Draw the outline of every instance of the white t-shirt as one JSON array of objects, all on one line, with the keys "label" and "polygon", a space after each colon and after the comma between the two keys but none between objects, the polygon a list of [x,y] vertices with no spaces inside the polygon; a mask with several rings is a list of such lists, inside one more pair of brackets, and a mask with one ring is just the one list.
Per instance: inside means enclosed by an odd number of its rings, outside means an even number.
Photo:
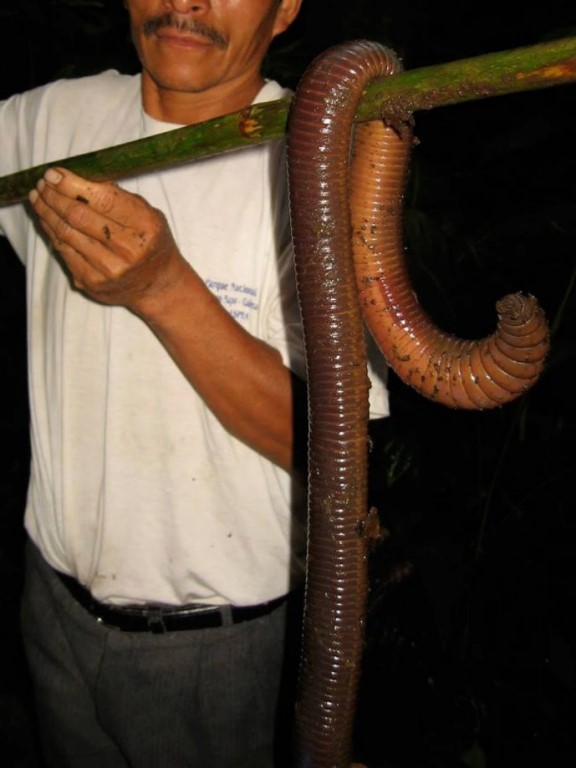
[{"label": "white t-shirt", "polygon": [[[147,325],[124,308],[99,305],[72,289],[61,265],[32,224],[26,205],[0,207],[0,226],[26,266],[32,461],[25,526],[51,566],[76,577],[100,600],[117,603],[154,602],[172,604],[191,602],[253,604],[282,595],[301,577],[304,553],[303,494],[288,474],[230,435],[207,409]],[[139,194],[165,214],[180,249],[220,302],[249,332],[278,349],[285,364],[304,378],[303,349],[293,273],[282,142],[275,142],[123,181],[121,186]],[[1,175],[175,128],[158,122],[142,113],[139,78],[109,71],[93,77],[56,82],[0,103]],[[386,385],[372,371],[371,408],[374,415],[387,414]],[[287,94],[277,83],[266,82],[256,101],[276,100]]]}]

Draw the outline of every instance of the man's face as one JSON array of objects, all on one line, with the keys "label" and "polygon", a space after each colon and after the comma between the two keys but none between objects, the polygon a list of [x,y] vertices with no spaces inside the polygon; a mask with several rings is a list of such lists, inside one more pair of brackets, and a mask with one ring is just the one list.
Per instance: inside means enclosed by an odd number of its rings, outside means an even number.
[{"label": "man's face", "polygon": [[124,0],[130,16],[132,36],[146,77],[150,78],[159,90],[199,93],[226,83],[243,82],[259,75],[261,63],[273,37],[283,31],[291,20],[286,14],[286,7],[300,4],[291,0],[190,0]]}]

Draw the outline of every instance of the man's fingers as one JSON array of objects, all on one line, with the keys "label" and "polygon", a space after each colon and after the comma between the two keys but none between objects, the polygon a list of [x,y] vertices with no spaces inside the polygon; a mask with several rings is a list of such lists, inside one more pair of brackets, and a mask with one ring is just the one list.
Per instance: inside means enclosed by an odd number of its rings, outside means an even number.
[{"label": "man's fingers", "polygon": [[71,198],[61,193],[41,180],[36,189],[31,193],[30,199],[38,216],[49,224],[58,240],[66,242],[74,241],[75,248],[81,246],[83,242],[78,238],[85,237],[108,246],[124,234],[125,227],[97,211],[85,199]]},{"label": "man's fingers", "polygon": [[[69,277],[76,288],[80,290],[85,290],[90,286],[94,286],[103,281],[114,277],[113,272],[108,268],[102,268],[102,264],[107,262],[94,256],[94,263],[70,243],[60,240],[50,225],[44,220],[40,220],[40,226],[49,238],[60,255],[68,270]],[[92,250],[102,249],[101,245],[97,244]]]},{"label": "man's fingers", "polygon": [[75,203],[87,205],[91,210],[122,225],[128,224],[141,214],[146,205],[142,199],[135,195],[126,192],[112,182],[92,182],[64,169],[52,168],[45,173],[42,181],[46,186]]},{"label": "man's fingers", "polygon": [[[45,222],[50,229],[48,233],[55,247],[61,251],[63,243],[69,246],[80,254],[97,269],[101,266],[108,277],[115,275],[122,265],[126,266],[140,259],[155,234],[144,229],[145,213],[150,217],[149,209],[146,205],[136,222],[142,226],[142,230],[127,226],[95,209],[89,199],[79,195],[71,197],[67,194],[62,194],[60,183],[55,186],[41,179],[35,190],[30,193],[30,200],[41,222]],[[112,193],[116,194],[118,188],[113,188]],[[102,194],[98,199],[103,200]]]}]

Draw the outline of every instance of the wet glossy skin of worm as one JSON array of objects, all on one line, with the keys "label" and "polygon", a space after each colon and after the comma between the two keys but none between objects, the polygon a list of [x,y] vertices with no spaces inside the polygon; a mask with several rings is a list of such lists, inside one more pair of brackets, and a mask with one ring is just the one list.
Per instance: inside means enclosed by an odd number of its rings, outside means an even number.
[{"label": "wet glossy skin of worm", "polygon": [[542,313],[533,298],[515,294],[498,302],[499,325],[493,336],[481,341],[463,341],[436,329],[419,305],[408,280],[402,246],[402,207],[412,136],[408,122],[388,126],[380,120],[357,127],[351,172],[349,163],[353,117],[364,86],[370,80],[397,72],[400,66],[394,53],[373,43],[360,41],[330,49],[311,64],[300,82],[292,106],[288,132],[288,156],[290,200],[299,299],[303,320],[308,375],[309,421],[308,558],[301,665],[296,717],[296,765],[300,768],[348,768],[359,676],[367,589],[366,546],[371,519],[367,509],[368,384],[362,315],[390,364],[402,379],[424,394],[453,407],[482,408],[499,405],[521,394],[541,372],[548,347],[548,330]]}]

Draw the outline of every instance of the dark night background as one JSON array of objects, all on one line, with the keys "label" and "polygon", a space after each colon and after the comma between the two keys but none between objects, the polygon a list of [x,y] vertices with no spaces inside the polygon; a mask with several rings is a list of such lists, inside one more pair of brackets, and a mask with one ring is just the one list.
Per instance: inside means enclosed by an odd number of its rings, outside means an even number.
[{"label": "dark night background", "polygon": [[[576,84],[442,108],[415,115],[418,144],[413,157],[405,223],[408,257],[420,300],[439,324],[462,337],[480,337],[493,330],[495,300],[509,291],[521,290],[538,295],[552,327],[552,351],[545,374],[534,390],[517,402],[491,412],[461,414],[424,401],[391,376],[392,418],[373,424],[372,495],[388,537],[372,555],[370,609],[356,741],[356,756],[375,768],[495,768],[563,765],[575,758],[574,508],[575,454],[574,416],[575,332],[576,137],[573,120]],[[356,37],[374,38],[396,49],[409,69],[576,35],[574,3],[552,0],[530,9],[511,0],[456,4],[421,0],[356,1],[351,4],[308,0],[296,27],[275,45],[268,72],[291,86],[312,57],[333,43]],[[28,466],[23,271],[5,243],[1,242],[0,318],[3,394],[0,405],[3,459],[0,465],[0,747],[2,764],[16,768],[35,767],[34,730],[17,622],[22,572],[22,517]],[[0,98],[61,76],[77,76],[113,66],[129,72],[135,69],[121,0],[2,0],[0,18],[5,44],[0,51]]]}]

